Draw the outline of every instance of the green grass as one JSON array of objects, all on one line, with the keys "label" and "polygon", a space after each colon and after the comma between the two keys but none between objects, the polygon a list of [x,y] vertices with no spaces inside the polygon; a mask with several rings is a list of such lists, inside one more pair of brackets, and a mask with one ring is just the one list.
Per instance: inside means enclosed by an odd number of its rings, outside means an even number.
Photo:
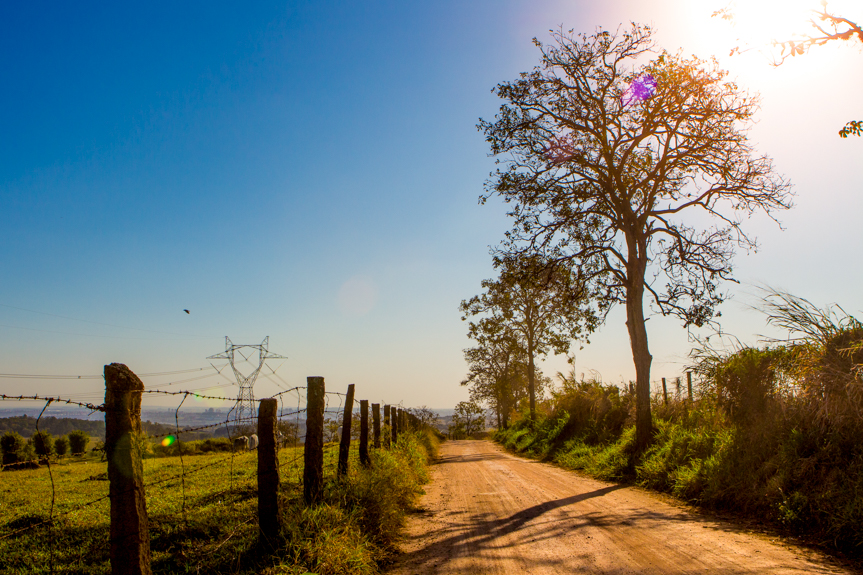
[{"label": "green grass", "polygon": [[[144,472],[151,542],[152,564],[154,573],[320,573],[378,573],[380,564],[390,555],[406,510],[421,492],[420,484],[425,480],[426,449],[418,437],[406,433],[393,450],[372,451],[373,465],[369,471],[360,468],[356,448],[351,451],[350,472],[346,480],[334,480],[338,446],[330,444],[325,452],[325,501],[311,510],[301,505],[302,449],[280,449],[283,543],[273,552],[258,547],[256,454],[208,454],[144,459]],[[2,473],[0,479],[0,573],[98,573],[110,573],[108,539],[109,499],[81,509],[75,507],[108,495],[107,463],[67,457],[51,466],[56,492],[53,523],[11,534],[16,530],[48,520],[51,504],[51,485],[47,468]],[[185,471],[185,478],[173,477]]]}]

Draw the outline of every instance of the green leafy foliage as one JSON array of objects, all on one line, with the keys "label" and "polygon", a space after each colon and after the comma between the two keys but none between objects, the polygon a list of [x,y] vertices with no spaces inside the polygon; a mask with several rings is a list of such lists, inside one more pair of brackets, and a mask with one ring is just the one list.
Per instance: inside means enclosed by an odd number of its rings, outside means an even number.
[{"label": "green leafy foliage", "polygon": [[53,454],[54,442],[52,435],[45,431],[39,431],[33,435],[32,440],[34,448],[36,454],[42,457],[47,457]]},{"label": "green leafy foliage", "polygon": [[24,438],[16,432],[12,431],[6,431],[0,439],[0,449],[2,449],[2,461],[3,465],[7,465],[16,463],[20,460],[19,455],[25,444]]},{"label": "green leafy foliage", "polygon": [[69,442],[68,437],[64,436],[60,436],[55,439],[54,444],[54,451],[58,457],[62,457],[68,453],[69,446]]},{"label": "green leafy foliage", "polygon": [[72,455],[77,455],[84,454],[87,450],[88,445],[91,437],[84,431],[80,430],[75,430],[68,434],[70,448]]}]

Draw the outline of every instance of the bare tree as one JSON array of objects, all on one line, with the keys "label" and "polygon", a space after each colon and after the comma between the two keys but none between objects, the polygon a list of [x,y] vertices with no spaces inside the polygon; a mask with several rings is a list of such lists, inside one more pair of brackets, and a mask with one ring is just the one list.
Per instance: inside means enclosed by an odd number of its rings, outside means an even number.
[{"label": "bare tree", "polygon": [[541,64],[515,81],[498,84],[494,92],[505,101],[493,122],[481,120],[478,128],[484,132],[494,155],[503,157],[504,168],[493,173],[481,202],[496,194],[509,203],[514,225],[500,249],[503,258],[534,253],[555,262],[568,262],[580,269],[602,315],[617,303],[625,305],[637,383],[636,444],[641,451],[650,443],[652,432],[649,387],[651,362],[644,305],[646,296],[662,314],[677,314],[685,325],[701,326],[719,316],[716,307],[725,298],[718,288],[719,281],[732,279],[731,261],[735,246],[751,249],[757,244],[741,227],[741,218],[759,210],[770,216],[791,206],[789,184],[774,173],[769,157],[756,156],[745,131],[757,109],[757,99],[742,92],[714,62],[657,52],[650,27],[634,24],[627,30],[614,34],[601,30],[590,36],[553,31],[554,45],[545,45],[534,39],[541,52]]}]

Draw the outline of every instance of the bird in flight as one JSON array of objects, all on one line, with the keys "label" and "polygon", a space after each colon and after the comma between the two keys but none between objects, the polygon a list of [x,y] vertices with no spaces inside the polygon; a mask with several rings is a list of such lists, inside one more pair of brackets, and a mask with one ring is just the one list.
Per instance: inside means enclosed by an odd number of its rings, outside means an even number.
[{"label": "bird in flight", "polygon": [[190,314],[190,311],[187,309],[182,310],[187,314]]}]

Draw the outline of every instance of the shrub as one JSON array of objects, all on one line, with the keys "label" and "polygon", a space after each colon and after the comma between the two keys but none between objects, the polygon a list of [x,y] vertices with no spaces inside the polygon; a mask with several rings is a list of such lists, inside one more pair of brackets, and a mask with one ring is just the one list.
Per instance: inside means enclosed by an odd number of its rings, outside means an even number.
[{"label": "shrub", "polygon": [[71,432],[68,436],[71,453],[75,455],[85,454],[90,439],[89,435],[84,431],[76,430]]},{"label": "shrub", "polygon": [[69,439],[65,436],[60,436],[55,439],[54,444],[54,450],[57,456],[60,457],[64,456],[68,452],[69,444]]},{"label": "shrub", "polygon": [[20,462],[20,453],[23,449],[25,444],[24,438],[16,432],[8,431],[0,438],[0,449],[2,449],[2,461],[3,465],[8,465]]},{"label": "shrub", "polygon": [[39,431],[33,435],[32,439],[33,445],[36,455],[43,457],[47,457],[53,454],[54,442],[52,435],[45,431]]}]

